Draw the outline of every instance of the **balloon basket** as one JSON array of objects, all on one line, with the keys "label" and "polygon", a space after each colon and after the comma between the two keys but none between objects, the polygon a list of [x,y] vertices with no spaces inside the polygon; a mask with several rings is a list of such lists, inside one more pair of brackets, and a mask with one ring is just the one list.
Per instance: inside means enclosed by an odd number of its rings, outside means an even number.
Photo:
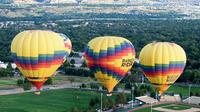
[{"label": "balloon basket", "polygon": [[40,95],[40,91],[36,91],[35,94],[36,95]]},{"label": "balloon basket", "polygon": [[109,96],[112,96],[112,93],[108,93],[105,95]]}]

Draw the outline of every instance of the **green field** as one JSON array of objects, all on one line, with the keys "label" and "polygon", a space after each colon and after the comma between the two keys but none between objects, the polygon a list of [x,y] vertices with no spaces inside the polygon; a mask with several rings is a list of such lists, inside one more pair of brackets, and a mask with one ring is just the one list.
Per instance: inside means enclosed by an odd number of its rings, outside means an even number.
[{"label": "green field", "polygon": [[[179,104],[169,104],[171,103],[167,104],[156,105],[152,107],[152,109],[153,107],[152,112],[163,112],[161,111],[154,110],[154,108],[158,107],[162,107],[163,108],[172,110],[177,111],[185,110],[188,109],[192,108],[192,106]],[[147,108],[143,108],[139,110],[133,111],[136,112],[151,112],[151,108],[149,107]]]},{"label": "green field", "polygon": [[[10,95],[0,96],[0,112],[69,112],[72,107],[76,107],[82,110],[86,110],[88,108],[89,102],[91,98],[100,97],[100,92],[84,91],[72,89],[62,89],[60,90],[54,90],[44,91],[38,96],[31,92],[30,93],[18,94]],[[105,94],[103,98],[105,98],[107,97]],[[114,97],[115,96],[111,97],[114,98]]]},{"label": "green field", "polygon": [[[167,92],[171,92],[176,94],[180,94],[180,93],[184,96],[188,96],[189,94],[188,90],[189,92],[189,87],[185,86],[178,86],[172,85],[167,91]],[[200,92],[200,87],[191,87],[191,92],[195,93]]]}]

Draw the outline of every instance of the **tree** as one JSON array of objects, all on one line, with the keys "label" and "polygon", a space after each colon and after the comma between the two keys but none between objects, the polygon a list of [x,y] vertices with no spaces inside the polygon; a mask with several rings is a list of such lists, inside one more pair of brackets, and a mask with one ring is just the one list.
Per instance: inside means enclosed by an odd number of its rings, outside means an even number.
[{"label": "tree", "polygon": [[87,66],[85,59],[81,66],[82,67],[87,67]]},{"label": "tree", "polygon": [[98,90],[99,89],[99,85],[95,83],[90,83],[91,90],[92,89],[97,89]]},{"label": "tree", "polygon": [[102,107],[103,105],[103,110],[105,110],[109,109],[110,105],[110,101],[109,103],[108,99],[103,99],[102,104],[103,102]]},{"label": "tree", "polygon": [[48,77],[48,79],[45,83],[45,85],[52,85],[53,84],[53,80],[52,77]]},{"label": "tree", "polygon": [[26,90],[31,90],[32,86],[33,85],[29,82],[27,83],[23,83],[23,88],[26,92]]},{"label": "tree", "polygon": [[199,92],[197,92],[196,91],[195,96],[200,96]]},{"label": "tree", "polygon": [[24,82],[24,80],[20,78],[20,79],[17,80],[17,86],[22,86]]},{"label": "tree", "polygon": [[74,108],[71,108],[70,112],[81,112],[81,110],[80,110],[76,107],[72,107]]},{"label": "tree", "polygon": [[90,107],[94,107],[96,103],[95,99],[91,98],[93,99],[90,99],[89,104]]},{"label": "tree", "polygon": [[75,64],[75,60],[73,59],[71,59],[70,62],[71,65],[74,65]]},{"label": "tree", "polygon": [[116,100],[115,98],[117,104],[125,104],[127,101],[126,95],[124,93],[120,93],[116,96]]},{"label": "tree", "polygon": [[80,87],[81,88],[86,88],[86,84],[83,83]]}]

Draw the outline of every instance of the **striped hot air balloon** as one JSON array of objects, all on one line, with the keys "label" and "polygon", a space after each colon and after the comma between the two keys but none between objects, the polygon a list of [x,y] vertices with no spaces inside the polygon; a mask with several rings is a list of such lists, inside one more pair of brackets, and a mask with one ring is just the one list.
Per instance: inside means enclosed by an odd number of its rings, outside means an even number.
[{"label": "striped hot air balloon", "polygon": [[70,40],[65,34],[61,33],[58,34],[63,38],[66,52],[67,52],[66,56],[65,55],[64,60],[66,60],[66,57],[70,55],[70,54],[72,50],[72,44]]},{"label": "striped hot air balloon", "polygon": [[66,54],[65,47],[63,43],[63,39],[58,34],[51,31],[35,30],[27,30],[29,31],[24,31],[18,34],[13,40],[11,45],[11,49],[12,57],[17,66],[21,72],[28,80],[32,82],[32,84],[36,87],[38,91],[36,93],[40,94],[39,90],[40,92],[41,87],[48,78],[52,76],[52,75],[62,63],[63,62],[63,58]]},{"label": "striped hot air balloon", "polygon": [[145,46],[140,53],[140,54],[139,58],[141,67],[144,73],[150,82],[154,85],[156,89],[159,93],[161,95],[164,91],[168,89],[170,85],[172,85],[179,77],[182,73],[185,67],[186,63],[186,55],[184,50],[178,45],[174,43],[164,42],[153,42],[155,43],[151,43]]},{"label": "striped hot air balloon", "polygon": [[114,87],[118,84],[120,80],[124,78],[127,73],[131,68],[134,62],[135,58],[135,51],[134,47],[131,42],[124,38],[120,37],[108,36],[104,36],[106,37],[98,37],[93,39],[89,42],[87,48],[86,46],[84,57],[85,55],[86,62],[88,66],[95,74],[96,79],[106,88],[107,88],[109,94],[111,95],[111,91],[112,92]]}]

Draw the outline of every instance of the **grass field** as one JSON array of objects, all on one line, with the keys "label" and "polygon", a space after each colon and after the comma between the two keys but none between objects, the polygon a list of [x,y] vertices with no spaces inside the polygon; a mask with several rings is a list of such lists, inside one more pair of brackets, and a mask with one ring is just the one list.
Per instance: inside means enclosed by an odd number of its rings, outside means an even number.
[{"label": "grass field", "polygon": [[[91,98],[100,97],[100,93],[96,92],[88,91],[84,91],[72,89],[60,89],[62,90],[57,90],[43,91],[40,96],[33,95],[35,94],[31,92],[31,93],[18,94],[10,95],[0,96],[0,112],[69,112],[72,107],[77,107],[81,109],[82,110],[84,110],[88,108],[89,102]],[[104,95],[103,98],[105,98],[108,96]],[[114,99],[114,96],[111,97]]]},{"label": "grass field", "polygon": [[[72,76],[62,75],[60,74],[55,77],[51,77],[53,78],[53,83],[56,84],[64,84],[74,82],[79,82],[81,83],[94,81],[89,77],[84,77]],[[4,78],[0,78],[0,89],[3,89],[13,87],[17,87],[17,80],[21,78],[25,78],[23,77],[14,77],[8,78],[10,77],[6,77]]]},{"label": "grass field", "polygon": [[[182,93],[181,94],[184,96],[188,96],[189,94],[188,90],[189,92],[189,88],[186,86],[187,87],[183,86],[177,86],[173,85],[166,91],[168,92],[172,92],[176,94]],[[191,92],[195,93],[200,92],[200,87],[191,87]]]},{"label": "grass field", "polygon": [[[192,107],[192,106],[181,104],[175,104],[167,103],[169,104],[165,104],[157,105],[152,107],[152,112],[164,112],[162,111],[154,110],[155,108],[160,107],[164,108],[165,109],[169,109],[174,111],[175,112],[181,111],[184,110],[191,109]],[[151,112],[151,107],[147,107],[149,108],[143,108],[139,110],[133,111],[136,112]],[[188,112],[190,112],[189,110]]]}]

